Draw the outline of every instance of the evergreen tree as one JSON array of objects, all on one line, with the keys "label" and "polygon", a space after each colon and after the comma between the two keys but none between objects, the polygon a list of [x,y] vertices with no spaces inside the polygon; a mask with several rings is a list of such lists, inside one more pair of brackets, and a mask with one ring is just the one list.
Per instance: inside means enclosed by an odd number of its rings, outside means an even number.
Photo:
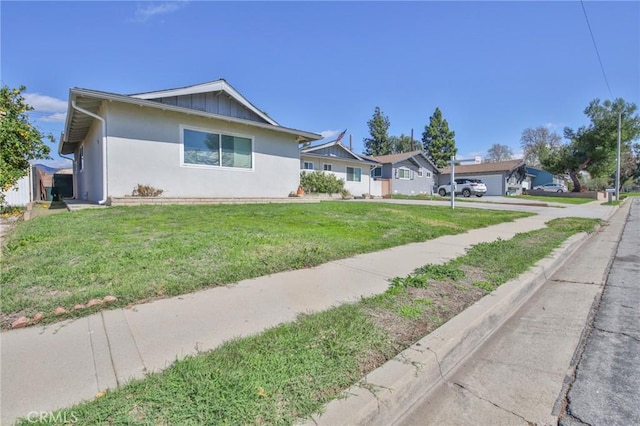
[{"label": "evergreen tree", "polygon": [[439,108],[436,108],[433,115],[430,119],[429,125],[425,127],[423,134],[422,140],[425,152],[439,168],[445,167],[449,164],[451,157],[457,155],[457,149],[455,145],[455,132],[450,130],[446,119],[443,119],[442,113]]},{"label": "evergreen tree", "polygon": [[388,131],[390,124],[389,118],[382,113],[379,107],[376,107],[372,118],[367,122],[370,133],[370,138],[364,138],[365,150],[365,154],[375,156],[387,155],[392,153],[392,149]]}]

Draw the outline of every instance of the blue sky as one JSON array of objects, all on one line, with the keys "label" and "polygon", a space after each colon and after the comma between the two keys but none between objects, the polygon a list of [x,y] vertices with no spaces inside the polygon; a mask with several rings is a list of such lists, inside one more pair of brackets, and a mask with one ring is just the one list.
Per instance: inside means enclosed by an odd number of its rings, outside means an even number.
[{"label": "blue sky", "polygon": [[622,98],[640,105],[640,2],[583,2],[610,87],[609,93],[580,1],[554,2],[454,2],[216,2],[194,1],[170,2],[18,2],[0,1],[1,23],[1,83],[13,87],[27,85],[27,100],[37,108],[31,117],[40,129],[58,138],[63,129],[69,88],[78,87],[125,94],[187,86],[224,78],[255,105],[285,126],[324,134],[327,141],[346,128],[356,152],[364,151],[363,138],[368,136],[367,123],[377,105],[391,121],[390,135],[421,135],[436,107],[441,109],[455,135],[460,157],[484,156],[493,143],[509,145],[516,154],[521,152],[519,139],[523,129],[544,125],[562,135],[563,128],[589,124],[583,111],[592,99]]}]

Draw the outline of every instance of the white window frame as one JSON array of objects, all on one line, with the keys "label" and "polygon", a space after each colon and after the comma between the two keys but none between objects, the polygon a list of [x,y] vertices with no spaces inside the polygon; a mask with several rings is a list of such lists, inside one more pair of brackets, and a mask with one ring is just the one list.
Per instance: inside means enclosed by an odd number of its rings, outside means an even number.
[{"label": "white window frame", "polygon": [[332,172],[332,164],[330,163],[323,163],[323,171],[327,171]]},{"label": "white window frame", "polygon": [[[398,179],[405,180],[410,180],[411,178],[411,170],[408,168],[403,166],[398,168]],[[403,176],[403,174],[404,176],[406,171],[406,177]]]},{"label": "white window frame", "polygon": [[425,168],[425,174],[426,178],[431,178],[432,176],[432,172],[430,170],[426,170]]},{"label": "white window frame", "polygon": [[[205,169],[222,170],[245,172],[253,172],[255,169],[255,138],[251,135],[232,132],[211,128],[205,128],[187,125],[180,125],[180,167]],[[251,143],[251,168],[222,166],[222,156],[220,153],[220,165],[197,164],[189,163],[185,163],[184,158],[184,130],[190,130],[204,133],[217,134],[220,136],[220,151],[222,148],[222,135],[250,139]]]},{"label": "white window frame", "polygon": [[[314,170],[314,163],[311,161],[303,161],[303,170]],[[311,167],[308,167],[309,166]]]},{"label": "white window frame", "polygon": [[[346,181],[351,182],[362,182],[362,168],[358,167],[355,167],[347,166],[345,172],[346,170]],[[349,173],[348,171],[349,169],[353,169],[353,173],[352,174],[354,178],[355,179],[351,180],[349,178]],[[356,180],[355,177],[356,175],[355,170],[359,170],[358,177],[359,175],[359,180]]]},{"label": "white window frame", "polygon": [[423,170],[420,166],[420,168],[418,168],[418,177],[421,178],[423,177]]}]

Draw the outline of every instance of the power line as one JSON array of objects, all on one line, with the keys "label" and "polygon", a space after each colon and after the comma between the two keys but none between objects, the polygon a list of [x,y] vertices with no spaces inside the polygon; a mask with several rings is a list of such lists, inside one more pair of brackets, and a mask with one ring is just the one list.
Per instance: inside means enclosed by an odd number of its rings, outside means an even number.
[{"label": "power line", "polygon": [[604,77],[609,93],[611,98],[613,98],[612,92],[608,81],[602,61],[599,53],[594,35],[590,24],[584,4],[583,0],[581,0],[581,4],[588,27],[598,59],[602,73]]}]

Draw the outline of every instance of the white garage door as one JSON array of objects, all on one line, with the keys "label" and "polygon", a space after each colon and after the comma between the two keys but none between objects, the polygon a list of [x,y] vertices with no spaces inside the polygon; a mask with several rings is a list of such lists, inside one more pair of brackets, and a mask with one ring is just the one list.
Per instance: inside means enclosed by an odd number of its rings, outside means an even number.
[{"label": "white garage door", "polygon": [[504,190],[505,192],[504,185],[505,183],[503,179],[501,174],[497,175],[466,175],[456,176],[457,177],[464,177],[482,180],[487,187],[487,191],[486,195],[498,195],[505,196]]}]

